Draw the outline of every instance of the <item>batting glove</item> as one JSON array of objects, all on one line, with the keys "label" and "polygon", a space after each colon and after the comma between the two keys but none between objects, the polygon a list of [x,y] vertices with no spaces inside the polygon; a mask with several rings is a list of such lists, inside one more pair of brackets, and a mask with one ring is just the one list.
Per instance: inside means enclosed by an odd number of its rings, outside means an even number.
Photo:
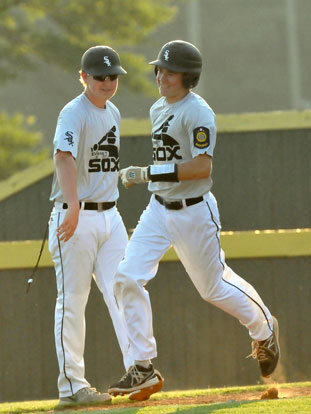
[{"label": "batting glove", "polygon": [[123,169],[121,169],[119,174],[121,178],[122,184],[123,184],[125,188],[129,188],[136,184],[144,183],[149,181],[148,174],[148,167],[144,167],[130,166],[130,167]]}]

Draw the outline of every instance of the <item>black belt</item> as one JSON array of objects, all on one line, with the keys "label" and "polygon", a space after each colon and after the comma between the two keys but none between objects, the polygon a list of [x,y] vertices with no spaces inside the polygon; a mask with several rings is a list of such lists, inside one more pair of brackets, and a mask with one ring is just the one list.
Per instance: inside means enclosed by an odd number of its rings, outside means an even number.
[{"label": "black belt", "polygon": [[[183,202],[182,200],[172,201],[167,201],[163,199],[163,198],[156,194],[155,193],[155,198],[159,203],[165,207],[170,210],[179,210],[183,208],[184,207]],[[204,200],[202,196],[199,197],[186,199],[184,201],[187,207],[198,203]]]},{"label": "black belt", "polygon": [[[85,202],[84,205],[84,210],[95,210],[100,211],[107,210],[115,206],[116,204],[116,202],[103,202],[99,203],[89,202]],[[66,209],[68,208],[68,204],[67,203],[63,203],[62,207],[64,208],[62,209]],[[80,207],[81,209],[81,202],[79,202]]]}]

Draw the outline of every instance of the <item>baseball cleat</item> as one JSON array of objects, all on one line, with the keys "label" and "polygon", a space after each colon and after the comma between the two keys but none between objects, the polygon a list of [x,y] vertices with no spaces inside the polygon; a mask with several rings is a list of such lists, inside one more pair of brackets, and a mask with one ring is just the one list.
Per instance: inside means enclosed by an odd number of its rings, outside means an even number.
[{"label": "baseball cleat", "polygon": [[131,400],[142,401],[149,399],[152,394],[158,392],[162,389],[164,380],[159,371],[155,370],[151,363],[147,369],[143,367],[138,365],[131,366],[128,370],[120,380],[120,381],[114,384],[108,389],[108,393],[114,396],[121,395],[130,394],[129,397]]},{"label": "baseball cleat", "polygon": [[273,316],[273,332],[271,336],[265,340],[261,341],[252,341],[252,353],[249,355],[258,361],[262,377],[269,377],[275,370],[277,366],[280,356],[279,337],[278,320]]},{"label": "baseball cleat", "polygon": [[164,378],[162,376],[158,370],[154,369],[154,371],[159,380],[157,384],[150,387],[139,390],[133,392],[129,395],[129,399],[139,401],[144,401],[149,399],[151,395],[155,393],[160,391],[163,387]]},{"label": "baseball cleat", "polygon": [[61,409],[65,407],[84,405],[106,404],[111,402],[111,396],[107,393],[102,393],[98,392],[95,388],[84,387],[71,396],[65,397],[60,397],[58,404],[56,408]]}]

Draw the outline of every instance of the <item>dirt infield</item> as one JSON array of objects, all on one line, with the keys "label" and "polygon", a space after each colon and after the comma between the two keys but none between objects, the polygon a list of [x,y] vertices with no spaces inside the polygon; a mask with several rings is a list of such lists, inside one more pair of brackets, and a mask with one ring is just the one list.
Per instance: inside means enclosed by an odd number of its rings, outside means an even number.
[{"label": "dirt infield", "polygon": [[[194,397],[170,398],[157,399],[157,400],[152,399],[142,402],[124,402],[106,406],[83,408],[84,411],[94,411],[99,409],[103,411],[120,408],[153,406],[166,405],[192,405],[207,404],[231,402],[260,400],[266,392],[272,388],[272,386],[266,390],[247,392],[236,393],[234,392],[226,394],[212,395],[202,395]],[[271,398],[276,398],[283,399],[306,396],[311,396],[311,391],[310,387],[306,386],[304,387],[280,387],[278,390],[278,396],[275,395],[275,391],[271,393]],[[76,408],[77,413],[82,409]]]}]

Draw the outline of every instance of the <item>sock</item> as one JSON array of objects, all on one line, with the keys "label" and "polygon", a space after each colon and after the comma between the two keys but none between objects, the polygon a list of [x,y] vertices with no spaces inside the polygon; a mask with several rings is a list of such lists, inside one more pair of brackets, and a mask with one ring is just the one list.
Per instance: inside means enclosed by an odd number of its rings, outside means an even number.
[{"label": "sock", "polygon": [[150,360],[135,360],[135,365],[137,365],[141,366],[145,368],[148,368],[151,362]]}]

